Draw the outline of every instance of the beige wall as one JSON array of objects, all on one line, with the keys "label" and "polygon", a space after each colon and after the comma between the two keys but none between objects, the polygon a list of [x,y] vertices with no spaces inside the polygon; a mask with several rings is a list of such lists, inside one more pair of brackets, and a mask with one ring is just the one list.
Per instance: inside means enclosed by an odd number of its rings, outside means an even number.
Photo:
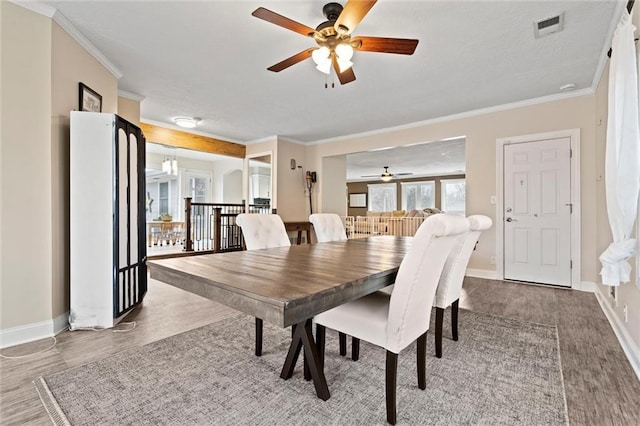
[{"label": "beige wall", "polygon": [[[303,176],[304,171],[305,149],[303,145],[289,142],[279,139],[277,146],[277,162],[278,178],[273,182],[277,182],[277,190],[278,198],[277,211],[284,221],[304,221],[308,220],[309,211],[308,200],[305,196],[305,186]],[[293,171],[290,167],[290,160],[295,158],[297,165],[303,166],[303,169],[297,168]]]},{"label": "beige wall", "polygon": [[52,319],[52,263],[51,124],[51,20],[3,0],[0,4],[0,60],[2,71],[0,86],[1,101],[0,118],[0,292],[0,330]]},{"label": "beige wall", "polygon": [[[606,133],[608,113],[608,93],[609,67],[607,66],[597,88],[596,95],[596,113],[597,117],[596,136],[596,179],[597,247],[596,252],[598,256],[607,248],[612,241],[612,236],[609,225],[606,205],[605,184],[605,167]],[[637,266],[637,256],[629,260],[633,267],[631,283],[621,285],[616,289],[617,295],[617,304],[609,297],[610,287],[602,285],[601,277],[598,274],[596,282],[600,293],[605,296],[605,303],[609,303],[620,323],[624,326],[638,348],[640,348],[640,288],[636,285],[638,281]],[[640,28],[640,7],[635,6],[633,12],[633,21],[637,28]],[[628,321],[625,323],[623,311],[625,305],[628,310]],[[602,265],[597,261],[598,272]]]},{"label": "beige wall", "polygon": [[[597,276],[596,265],[595,234],[592,230],[596,227],[595,204],[595,95],[586,95],[447,121],[365,136],[348,137],[329,143],[309,146],[307,150],[307,158],[313,162],[312,167],[319,168],[326,157],[387,147],[434,141],[455,137],[466,137],[467,179],[467,214],[484,214],[495,219],[495,205],[490,204],[490,197],[496,194],[496,139],[501,138],[577,128],[581,129],[581,139],[582,255],[582,280],[594,282]],[[490,257],[495,256],[496,246],[495,226],[482,235],[483,244],[479,245],[470,262],[470,268],[495,271],[495,266],[490,264]],[[327,189],[321,175],[319,198],[324,204]],[[324,211],[321,204],[318,211]]]},{"label": "beige wall", "polygon": [[2,209],[1,304],[0,329],[4,331],[9,328],[50,321],[66,313],[69,308],[69,194],[69,111],[78,108],[78,82],[83,82],[102,95],[103,112],[117,112],[117,80],[63,30],[50,19],[8,2],[0,2],[2,25]]},{"label": "beige wall", "polygon": [[54,318],[69,310],[69,143],[69,126],[70,110],[78,110],[78,83],[82,82],[102,96],[102,112],[116,113],[118,104],[117,79],[55,22],[52,25],[52,53],[51,60],[52,96],[51,110],[52,124],[51,145],[52,149],[51,158],[52,166],[51,175],[53,238],[53,259],[52,302]]},{"label": "beige wall", "polygon": [[338,156],[326,157],[322,159],[322,167],[318,172],[318,180],[322,180],[326,189],[323,193],[322,203],[322,211],[319,205],[314,204],[314,212],[334,213],[344,217],[347,212],[347,203],[345,179],[347,170],[346,157],[345,155]]},{"label": "beige wall", "polygon": [[132,100],[122,96],[118,96],[117,101],[117,114],[121,117],[130,122],[138,126],[140,125],[140,101]]}]

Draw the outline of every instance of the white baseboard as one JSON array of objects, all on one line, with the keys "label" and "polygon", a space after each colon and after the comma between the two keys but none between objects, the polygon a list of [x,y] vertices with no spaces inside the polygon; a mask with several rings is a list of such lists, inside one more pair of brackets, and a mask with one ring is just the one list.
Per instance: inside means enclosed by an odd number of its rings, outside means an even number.
[{"label": "white baseboard", "polygon": [[640,348],[635,343],[627,330],[609,304],[607,296],[602,294],[600,288],[594,284],[595,288],[594,292],[599,303],[625,353],[638,379],[640,379]]},{"label": "white baseboard", "polygon": [[498,279],[497,271],[493,270],[487,270],[471,268],[467,268],[465,275],[471,277],[487,279],[494,280]]},{"label": "white baseboard", "polygon": [[572,286],[572,289],[587,292],[594,293],[596,289],[596,286],[595,282],[582,281],[577,285]]},{"label": "white baseboard", "polygon": [[9,347],[42,339],[53,336],[65,330],[68,326],[68,311],[54,319],[5,329],[0,331],[0,349]]}]

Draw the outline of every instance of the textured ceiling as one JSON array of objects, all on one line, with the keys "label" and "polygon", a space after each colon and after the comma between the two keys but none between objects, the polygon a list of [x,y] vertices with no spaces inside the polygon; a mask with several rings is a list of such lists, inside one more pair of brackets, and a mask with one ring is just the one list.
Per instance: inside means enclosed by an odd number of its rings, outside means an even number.
[{"label": "textured ceiling", "polygon": [[[354,31],[354,35],[413,38],[421,40],[413,56],[356,52],[353,59],[357,80],[347,85],[324,89],[325,78],[308,60],[276,74],[265,68],[315,44],[313,40],[250,16],[259,5],[314,28],[325,19],[320,12],[325,1],[198,1],[164,2],[44,1],[55,7],[123,73],[118,88],[143,96],[142,118],[170,124],[176,116],[194,116],[203,118],[199,130],[231,140],[245,142],[278,135],[302,142],[311,142],[411,123],[473,110],[557,94],[561,85],[574,82],[578,89],[591,88],[611,36],[612,24],[624,8],[623,2],[601,1],[379,1]],[[538,39],[533,37],[533,22],[553,15],[564,11],[564,31]]]},{"label": "textured ceiling", "polygon": [[389,166],[389,173],[412,173],[411,177],[464,173],[466,169],[465,150],[465,139],[455,139],[454,140],[440,141],[381,150],[351,154],[346,155],[347,167],[347,181],[368,180],[374,180],[375,178],[363,178],[363,176],[375,175],[379,176],[384,171],[383,166]]}]

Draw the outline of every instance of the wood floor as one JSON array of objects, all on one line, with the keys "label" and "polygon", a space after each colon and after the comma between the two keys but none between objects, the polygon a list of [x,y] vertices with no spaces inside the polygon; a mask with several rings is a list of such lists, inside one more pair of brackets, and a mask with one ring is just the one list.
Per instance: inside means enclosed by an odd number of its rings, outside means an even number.
[{"label": "wood floor", "polygon": [[[460,308],[533,322],[558,325],[561,359],[570,421],[571,425],[640,425],[640,385],[594,295],[576,291],[470,278],[466,278]],[[164,284],[151,280],[148,294],[143,307],[135,310],[124,321],[136,321],[136,328],[128,332],[116,332],[108,330],[98,332],[86,331],[65,332],[60,334],[55,348],[33,357],[18,359],[0,359],[0,425],[51,424],[31,381],[37,377],[87,363],[127,349],[145,344],[226,318],[235,313],[231,309]],[[52,340],[45,340],[2,350],[2,355],[15,356],[36,352],[49,346]],[[115,329],[124,330],[131,328],[131,324],[121,324]],[[450,331],[445,327],[444,338],[450,338]],[[431,337],[427,348],[433,349]]]}]

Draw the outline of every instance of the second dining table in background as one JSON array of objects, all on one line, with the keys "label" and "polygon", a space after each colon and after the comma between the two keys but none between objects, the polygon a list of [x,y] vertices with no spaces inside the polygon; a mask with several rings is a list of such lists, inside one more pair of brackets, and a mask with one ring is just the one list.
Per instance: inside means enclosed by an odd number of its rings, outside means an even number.
[{"label": "second dining table in background", "polygon": [[215,301],[283,328],[293,326],[294,330],[291,344],[280,376],[286,380],[292,376],[300,350],[304,347],[305,378],[312,378],[318,398],[327,400],[330,395],[312,332],[312,320],[315,315],[376,291],[394,282],[400,264],[409,248],[412,237],[379,236],[363,239],[351,239],[345,241],[215,254],[149,261],[151,277],[158,280]]}]

